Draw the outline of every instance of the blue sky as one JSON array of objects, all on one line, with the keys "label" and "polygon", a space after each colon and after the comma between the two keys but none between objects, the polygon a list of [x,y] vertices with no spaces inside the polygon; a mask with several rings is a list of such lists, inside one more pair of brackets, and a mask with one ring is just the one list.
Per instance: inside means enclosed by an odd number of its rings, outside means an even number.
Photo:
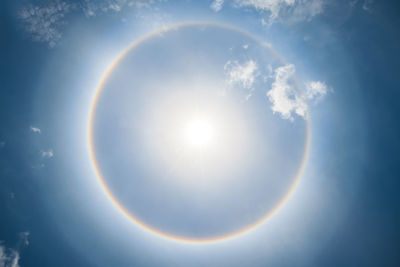
[{"label": "blue sky", "polygon": [[[116,1],[108,0],[52,1],[5,1],[1,2],[0,41],[0,110],[0,267],[11,266],[396,266],[400,265],[399,246],[398,117],[399,26],[398,7],[395,1],[264,0],[202,1]],[[105,71],[128,46],[147,34],[161,29],[160,33],[144,41],[140,47],[132,49],[112,73],[100,97],[95,123],[96,156],[117,198],[134,213],[159,230],[182,235],[201,237],[239,228],[270,209],[270,204],[280,200],[278,191],[287,188],[301,162],[306,122],[309,122],[310,141],[307,161],[299,183],[287,202],[266,222],[249,233],[218,243],[190,244],[169,240],[144,230],[124,216],[105,194],[96,177],[88,151],[87,132],[89,111],[96,88]],[[205,158],[198,160],[198,152],[191,150],[185,154],[186,162],[177,161],[175,128],[182,114],[190,114],[194,102],[207,110],[209,121],[218,121],[213,129],[228,129]],[[243,33],[211,26],[170,29],[170,25],[200,20],[205,25],[227,25]],[[202,160],[204,175],[199,175],[196,165],[189,164]],[[185,183],[187,176],[211,183]],[[173,173],[165,171],[172,166],[179,166]],[[153,129],[153,135],[143,134]],[[246,181],[240,175],[252,177]]]}]

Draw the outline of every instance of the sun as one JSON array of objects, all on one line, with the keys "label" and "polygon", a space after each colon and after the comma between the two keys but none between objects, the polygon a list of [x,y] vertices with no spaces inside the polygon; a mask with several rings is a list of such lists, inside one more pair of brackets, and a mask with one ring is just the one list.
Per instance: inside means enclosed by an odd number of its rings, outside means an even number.
[{"label": "sun", "polygon": [[212,140],[214,136],[214,129],[211,123],[205,119],[194,119],[189,121],[186,125],[185,131],[185,135],[186,141],[190,146],[199,148],[208,145]]}]

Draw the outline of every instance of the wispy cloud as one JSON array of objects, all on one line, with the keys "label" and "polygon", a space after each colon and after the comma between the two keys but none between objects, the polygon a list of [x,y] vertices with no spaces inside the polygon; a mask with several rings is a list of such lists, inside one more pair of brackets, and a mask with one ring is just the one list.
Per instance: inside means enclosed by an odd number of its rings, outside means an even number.
[{"label": "wispy cloud", "polygon": [[69,1],[56,0],[52,0],[40,5],[35,5],[29,4],[21,8],[18,13],[18,17],[22,22],[24,28],[35,41],[47,43],[50,48],[54,47],[58,44],[62,37],[62,26],[66,24],[66,15],[73,11],[82,12],[88,18],[112,12],[116,13],[121,11],[126,8],[132,8],[136,10],[144,8],[149,8],[155,3],[164,1],[166,0],[82,0],[77,3],[73,3]]},{"label": "wispy cloud", "polygon": [[211,3],[210,7],[213,11],[218,12],[222,9],[224,1],[225,0],[215,0]]},{"label": "wispy cloud", "polygon": [[54,153],[52,149],[50,149],[46,151],[44,150],[40,151],[40,155],[41,153],[42,158],[46,158],[48,159],[53,157],[54,155]]},{"label": "wispy cloud", "polygon": [[244,89],[248,91],[246,98],[247,99],[251,96],[254,89],[253,87],[255,80],[258,75],[258,67],[256,62],[252,60],[247,61],[241,64],[237,61],[228,61],[224,66],[225,73],[227,82],[229,86],[239,86]]},{"label": "wispy cloud", "polygon": [[40,6],[28,5],[24,7],[19,11],[18,16],[24,24],[26,30],[32,37],[36,41],[43,42],[47,43],[49,47],[54,47],[63,35],[60,30],[60,26],[64,23],[63,19],[68,12],[70,12],[73,7],[71,4],[58,0],[55,1],[51,1],[44,6]]},{"label": "wispy cloud", "polygon": [[312,100],[319,99],[327,93],[327,87],[325,83],[318,81],[313,81],[305,83],[305,88],[302,88],[296,85],[294,78],[295,72],[295,67],[292,63],[284,66],[280,67],[275,70],[274,82],[272,83],[272,87],[267,93],[268,98],[272,105],[272,109],[274,113],[279,113],[282,118],[292,120],[294,119],[293,115],[296,114],[301,117],[306,118],[308,114],[308,102]]},{"label": "wispy cloud", "polygon": [[323,82],[319,81],[310,81],[305,84],[306,86],[306,98],[309,99],[313,99],[318,100],[325,95],[328,91],[327,85]]},{"label": "wispy cloud", "polygon": [[[52,148],[45,150],[40,150],[39,153],[41,157],[41,161],[46,160],[44,159],[49,159],[54,157],[54,153]],[[31,126],[30,127],[30,131],[32,131],[34,133],[41,134],[41,129],[37,127]],[[45,166],[43,163],[42,163],[37,166],[35,164],[34,168],[41,168]]]},{"label": "wispy cloud", "polygon": [[242,7],[252,7],[260,11],[268,11],[270,14],[270,18],[272,19],[276,19],[279,15],[280,12],[283,8],[292,6],[295,4],[295,0],[236,0],[236,2],[237,6]]},{"label": "wispy cloud", "polygon": [[163,0],[82,0],[79,6],[87,17],[92,17],[106,13],[111,12],[119,12],[127,8],[136,8],[134,9],[150,8],[154,3],[165,1]]},{"label": "wispy cloud", "polygon": [[362,9],[368,12],[371,12],[372,10],[372,6],[374,2],[373,0],[364,0],[362,7]]},{"label": "wispy cloud", "polygon": [[26,231],[25,232],[21,232],[19,235],[20,238],[19,243],[20,241],[19,247],[24,246],[25,246],[29,245],[29,238],[30,232]]},{"label": "wispy cloud", "polygon": [[273,22],[278,18],[283,17],[291,20],[292,21],[311,20],[315,16],[323,12],[324,8],[324,0],[235,0],[236,7],[242,7],[253,8],[262,13],[268,12],[269,16],[269,23],[262,19],[263,24],[267,25]]},{"label": "wispy cloud", "polygon": [[20,239],[17,244],[16,248],[10,248],[6,247],[0,240],[0,267],[19,267],[20,254],[20,250],[25,246],[29,245],[29,239],[28,241],[29,233],[30,232],[23,232],[19,234]]},{"label": "wispy cloud", "polygon": [[160,35],[164,35],[164,30],[167,30],[169,24],[171,24],[172,18],[170,14],[156,10],[154,10],[151,12],[142,12],[138,9],[135,13],[135,18],[139,19],[141,25],[146,25],[146,27],[150,27],[150,29],[155,30],[160,30]]},{"label": "wispy cloud", "polygon": [[20,257],[19,252],[13,249],[8,248],[4,247],[6,246],[0,245],[0,267],[19,267],[19,261]]},{"label": "wispy cloud", "polygon": [[30,131],[34,132],[35,133],[41,134],[41,129],[37,127],[31,126],[30,127]]},{"label": "wispy cloud", "polygon": [[89,0],[83,0],[80,6],[84,13],[87,17],[92,17],[97,15],[100,13],[106,13],[110,11],[114,12],[118,12],[128,4],[126,0],[107,0],[103,1]]}]

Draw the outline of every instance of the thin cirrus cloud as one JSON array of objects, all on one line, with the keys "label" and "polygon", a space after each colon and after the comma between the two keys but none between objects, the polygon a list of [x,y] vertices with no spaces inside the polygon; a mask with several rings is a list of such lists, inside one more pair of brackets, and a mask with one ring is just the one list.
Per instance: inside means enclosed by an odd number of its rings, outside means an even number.
[{"label": "thin cirrus cloud", "polygon": [[81,12],[88,18],[103,14],[110,12],[119,12],[126,8],[133,8],[135,9],[148,8],[152,5],[163,0],[86,0],[76,3],[70,1],[52,0],[41,6],[29,4],[22,7],[18,12],[18,16],[25,30],[34,41],[45,43],[51,48],[55,47],[61,40],[63,33],[63,25],[67,24],[66,15],[73,11]]},{"label": "thin cirrus cloud", "polygon": [[229,87],[239,86],[247,90],[248,94],[246,96],[246,100],[250,98],[254,89],[253,86],[257,76],[259,75],[258,71],[258,67],[256,62],[252,60],[247,61],[241,64],[237,61],[229,61],[224,65],[224,69],[227,83]]},{"label": "thin cirrus cloud", "polygon": [[[319,14],[323,13],[325,5],[325,0],[232,0],[232,6],[236,8],[253,8],[261,14],[268,14],[268,23],[263,19],[263,24],[270,24],[280,18],[285,18],[291,21],[298,21],[311,20],[315,16]],[[224,2],[220,0],[216,0],[212,2],[210,8],[216,12],[220,11]]]},{"label": "thin cirrus cloud", "polygon": [[63,35],[60,30],[60,26],[64,23],[63,19],[67,13],[69,13],[73,7],[71,4],[57,0],[58,1],[49,2],[46,6],[42,7],[31,5],[31,4],[24,7],[19,11],[18,16],[22,22],[26,31],[31,35],[32,39],[39,42],[43,42],[47,43],[49,47],[54,47]]},{"label": "thin cirrus cloud", "polygon": [[295,72],[295,67],[292,63],[276,68],[274,75],[274,80],[271,89],[267,92],[267,96],[272,105],[271,108],[274,113],[280,114],[283,119],[293,120],[295,114],[306,119],[308,112],[309,102],[317,100],[324,96],[328,91],[327,86],[325,83],[318,81],[307,82],[304,88],[296,86],[294,78]]},{"label": "thin cirrus cloud", "polygon": [[363,3],[362,8],[363,10],[368,12],[372,12],[372,6],[374,2],[373,0],[365,0]]},{"label": "thin cirrus cloud", "polygon": [[[135,10],[139,10],[143,8],[149,8],[153,5],[164,0],[84,0],[77,3],[59,0],[52,0],[41,6],[29,4],[21,8],[18,13],[18,17],[26,30],[34,41],[46,43],[51,48],[55,47],[61,40],[63,33],[63,26],[67,23],[66,19],[66,15],[73,11],[82,12],[86,18],[93,17],[111,12],[117,13],[127,8],[132,8]],[[263,17],[264,24],[269,24],[284,16],[288,17],[292,20],[309,20],[313,17],[323,12],[324,4],[324,0],[233,0],[231,6],[238,8],[253,8],[262,14],[269,13],[269,23],[266,23]],[[214,11],[219,12],[227,2],[222,0],[214,0],[209,7]],[[372,0],[365,0],[369,2]]]},{"label": "thin cirrus cloud", "polygon": [[138,9],[145,8],[150,8],[154,4],[163,0],[83,0],[78,7],[82,10],[87,17],[91,17],[110,12],[119,12],[126,8],[134,8]]},{"label": "thin cirrus cloud", "polygon": [[225,0],[216,0],[212,2],[210,6],[210,7],[213,11],[218,12],[222,9],[224,1]]}]

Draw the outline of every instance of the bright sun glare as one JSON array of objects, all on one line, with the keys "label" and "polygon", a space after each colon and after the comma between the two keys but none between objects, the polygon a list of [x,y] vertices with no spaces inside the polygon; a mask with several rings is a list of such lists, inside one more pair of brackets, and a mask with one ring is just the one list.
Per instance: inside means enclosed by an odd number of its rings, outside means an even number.
[{"label": "bright sun glare", "polygon": [[187,123],[185,131],[186,137],[187,142],[191,145],[197,147],[202,147],[208,144],[211,140],[214,134],[213,128],[211,124],[207,121],[202,119],[196,119]]}]

